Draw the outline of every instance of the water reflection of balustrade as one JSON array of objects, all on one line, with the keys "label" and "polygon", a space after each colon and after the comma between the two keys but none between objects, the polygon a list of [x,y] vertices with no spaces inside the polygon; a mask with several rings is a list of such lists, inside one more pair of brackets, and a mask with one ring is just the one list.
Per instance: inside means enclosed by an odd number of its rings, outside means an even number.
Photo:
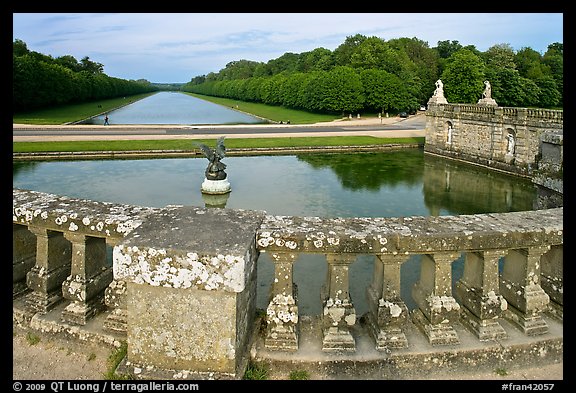
[{"label": "water reflection of balustrade", "polygon": [[[302,252],[326,255],[327,276],[322,293],[322,348],[326,351],[355,351],[353,330],[360,321],[350,295],[349,269],[359,255],[372,255],[375,259],[372,281],[366,290],[368,305],[365,321],[367,330],[373,336],[375,347],[380,350],[409,347],[405,332],[414,324],[423,332],[432,345],[456,344],[460,341],[453,324],[460,322],[482,341],[507,339],[507,335],[498,320],[505,317],[527,336],[544,334],[549,330],[541,314],[548,311],[562,320],[563,313],[563,207],[545,210],[462,216],[386,218],[334,218],[266,216],[255,233],[257,249],[271,254],[276,269],[267,309],[266,348],[293,352],[298,349],[299,333],[298,297],[292,274],[294,262]],[[126,333],[126,281],[112,276],[111,263],[106,254],[106,245],[118,243],[157,209],[95,202],[21,190],[13,190],[13,297],[23,295],[30,312],[48,313],[61,301],[69,301],[62,314],[63,321],[82,326],[106,306],[110,314],[103,328]],[[410,314],[400,291],[402,265],[414,254],[421,257],[419,278],[411,290],[416,307]],[[464,256],[464,269],[452,292],[452,264]]]}]

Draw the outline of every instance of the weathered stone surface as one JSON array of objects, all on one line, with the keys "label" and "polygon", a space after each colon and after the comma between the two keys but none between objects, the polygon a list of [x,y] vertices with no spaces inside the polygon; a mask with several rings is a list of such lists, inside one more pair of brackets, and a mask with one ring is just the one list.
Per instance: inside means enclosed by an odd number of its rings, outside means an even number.
[{"label": "weathered stone surface", "polygon": [[421,254],[430,252],[450,251],[519,248],[534,245],[563,244],[563,208],[556,208],[540,211],[516,212],[497,214],[486,214],[431,217],[375,218],[331,218],[284,216],[266,216],[257,233],[257,244],[260,249],[268,251],[315,252],[326,253]]},{"label": "weathered stone surface", "polygon": [[145,207],[87,200],[27,190],[13,189],[13,222],[29,225],[36,225],[50,230],[72,232],[79,232],[89,236],[111,238],[121,238],[139,225],[144,217],[157,209]]},{"label": "weathered stone surface", "polygon": [[233,292],[242,292],[254,268],[253,260],[255,255],[254,235],[263,217],[263,213],[254,211],[223,209],[209,209],[194,207],[167,207],[150,216],[147,220],[114,248],[114,278],[157,286],[168,286],[176,288],[195,288],[207,290],[225,290]]}]

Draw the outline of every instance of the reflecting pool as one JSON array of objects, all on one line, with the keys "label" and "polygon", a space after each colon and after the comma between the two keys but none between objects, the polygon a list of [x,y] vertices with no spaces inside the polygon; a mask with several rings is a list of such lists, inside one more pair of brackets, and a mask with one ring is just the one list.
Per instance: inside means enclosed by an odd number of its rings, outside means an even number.
[{"label": "reflecting pool", "polygon": [[[191,125],[214,124],[251,124],[266,123],[266,121],[254,116],[246,114],[230,108],[207,101],[179,92],[158,92],[141,100],[131,103],[116,110],[108,112],[109,124],[113,125],[130,124],[187,124]],[[105,115],[100,115],[84,122],[84,124],[98,124],[103,125]]]}]

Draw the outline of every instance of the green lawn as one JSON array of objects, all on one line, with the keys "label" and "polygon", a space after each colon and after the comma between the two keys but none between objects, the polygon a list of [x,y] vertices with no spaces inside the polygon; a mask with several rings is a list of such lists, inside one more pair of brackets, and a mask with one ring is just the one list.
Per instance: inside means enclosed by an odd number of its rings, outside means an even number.
[{"label": "green lawn", "polygon": [[[54,152],[105,151],[150,150],[192,150],[197,149],[193,144],[197,142],[212,146],[216,142],[212,139],[175,139],[173,140],[124,140],[102,141],[78,141],[48,142],[13,142],[13,152],[25,153],[32,152]],[[353,146],[399,144],[424,144],[425,137],[403,138],[381,138],[366,136],[329,136],[325,137],[300,137],[294,138],[290,137],[272,138],[231,138],[226,140],[227,149],[242,148],[304,147],[313,146]]]},{"label": "green lawn", "polygon": [[149,96],[156,92],[131,96],[97,101],[86,103],[59,106],[35,111],[13,114],[13,123],[18,124],[58,125],[80,121],[108,112]]}]

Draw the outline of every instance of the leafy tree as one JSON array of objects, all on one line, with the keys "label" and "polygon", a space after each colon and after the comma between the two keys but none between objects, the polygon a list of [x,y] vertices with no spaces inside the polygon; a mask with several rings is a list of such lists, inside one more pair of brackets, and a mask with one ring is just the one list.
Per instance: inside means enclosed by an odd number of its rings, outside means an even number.
[{"label": "leafy tree", "polygon": [[286,75],[284,82],[280,87],[278,92],[281,98],[281,104],[287,107],[308,109],[305,100],[305,87],[309,82],[312,77],[313,73],[305,73],[299,72]]},{"label": "leafy tree", "polygon": [[444,41],[438,41],[435,50],[437,51],[438,55],[441,59],[447,59],[451,57],[456,52],[463,48],[461,44],[460,44],[458,40],[454,40],[450,41],[446,40]]},{"label": "leafy tree", "polygon": [[542,61],[551,70],[551,75],[554,79],[556,83],[556,86],[560,94],[560,105],[563,105],[563,43],[554,43],[549,45],[547,50],[543,57]]},{"label": "leafy tree", "polygon": [[65,55],[55,59],[55,63],[65,67],[75,72],[78,72],[83,70],[84,69],[83,65],[78,62],[73,56],[69,55]]},{"label": "leafy tree", "polygon": [[322,74],[323,77],[320,79],[320,83],[323,88],[322,109],[334,113],[343,113],[356,112],[362,109],[364,104],[363,89],[359,75],[351,67],[336,67],[330,71]]},{"label": "leafy tree", "polygon": [[349,66],[361,69],[386,69],[390,72],[389,68],[394,68],[394,71],[399,72],[399,67],[396,66],[395,61],[391,59],[395,56],[392,50],[382,39],[376,37],[370,37],[365,39],[356,46],[350,56],[350,61]]},{"label": "leafy tree", "polygon": [[282,90],[287,78],[285,73],[281,73],[270,77],[266,77],[263,81],[261,87],[261,93],[260,95],[263,103],[271,105],[283,105],[283,99]]},{"label": "leafy tree", "polygon": [[331,51],[325,48],[320,47],[308,52],[303,52],[299,57],[297,63],[297,70],[300,72],[308,72],[318,70],[329,71],[334,65],[334,60],[333,55]]},{"label": "leafy tree", "polygon": [[361,43],[367,39],[367,37],[361,34],[357,34],[353,36],[347,36],[344,42],[335,49],[333,53],[336,66],[349,66],[351,63],[351,58],[354,52],[355,53],[357,48]]},{"label": "leafy tree", "polygon": [[531,79],[537,79],[542,77],[550,73],[550,71],[542,62],[542,56],[536,51],[528,47],[524,47],[517,52],[514,57],[514,62],[521,76]]},{"label": "leafy tree", "polygon": [[267,68],[270,75],[275,75],[284,71],[293,72],[297,71],[298,67],[298,63],[299,55],[291,52],[287,52],[278,58],[270,60],[266,65],[266,69]]},{"label": "leafy tree", "polygon": [[365,106],[368,109],[385,112],[392,111],[399,111],[407,109],[407,104],[410,100],[406,84],[398,77],[386,71],[382,70],[369,69],[361,71],[360,76],[362,84],[364,88]]},{"label": "leafy tree", "polygon": [[552,76],[546,75],[535,80],[536,85],[539,87],[540,93],[538,99],[538,106],[545,108],[550,108],[555,107],[560,105],[562,101],[561,95],[557,87],[556,81],[554,80]]},{"label": "leafy tree", "polygon": [[95,74],[99,74],[103,73],[103,65],[100,63],[94,62],[90,60],[88,56],[83,57],[80,62],[82,67],[82,70],[91,73]]},{"label": "leafy tree", "polygon": [[227,80],[244,79],[252,77],[259,63],[257,62],[243,59],[243,60],[229,62],[218,74],[218,80]]},{"label": "leafy tree", "polygon": [[442,74],[441,78],[444,84],[444,90],[446,99],[450,102],[457,103],[476,103],[481,96],[483,90],[483,86],[485,66],[482,60],[470,50],[466,49],[461,49],[453,54],[448,60],[446,67]]},{"label": "leafy tree", "polygon": [[513,48],[508,44],[498,44],[490,47],[484,54],[485,63],[489,67],[498,67],[512,69],[516,69],[515,58],[515,54]]},{"label": "leafy tree", "polygon": [[13,45],[13,56],[23,56],[29,53],[29,51],[25,42],[19,39],[15,39]]},{"label": "leafy tree", "polygon": [[416,99],[419,103],[423,103],[427,101],[429,97],[433,94],[435,81],[437,80],[440,74],[439,67],[439,57],[437,51],[429,47],[427,43],[414,37],[415,38],[400,38],[387,41],[393,47],[403,50],[415,66],[415,71],[414,75],[405,74],[405,76],[412,79],[412,83],[414,83],[413,94]]}]

